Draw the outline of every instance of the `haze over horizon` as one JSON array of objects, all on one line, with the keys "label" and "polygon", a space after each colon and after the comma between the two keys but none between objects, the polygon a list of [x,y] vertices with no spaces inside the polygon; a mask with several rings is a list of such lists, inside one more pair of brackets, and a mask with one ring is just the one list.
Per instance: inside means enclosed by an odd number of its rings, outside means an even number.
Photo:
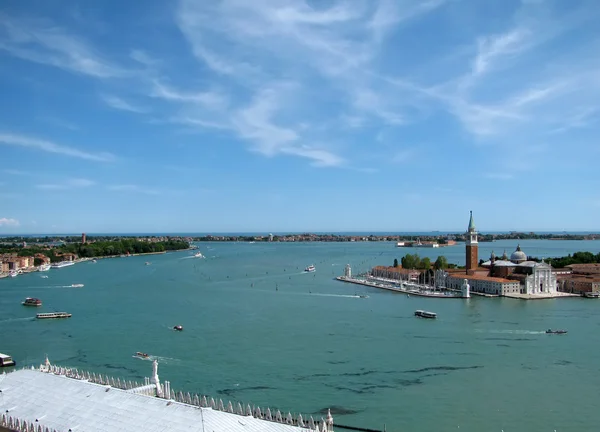
[{"label": "haze over horizon", "polygon": [[597,172],[600,101],[599,9],[593,0],[514,0],[482,2],[471,0],[337,0],[173,1],[120,2],[105,0],[90,3],[73,0],[6,0],[0,16],[0,235],[39,233],[89,233],[378,232],[465,231],[471,209],[479,231],[598,231],[600,177]]}]

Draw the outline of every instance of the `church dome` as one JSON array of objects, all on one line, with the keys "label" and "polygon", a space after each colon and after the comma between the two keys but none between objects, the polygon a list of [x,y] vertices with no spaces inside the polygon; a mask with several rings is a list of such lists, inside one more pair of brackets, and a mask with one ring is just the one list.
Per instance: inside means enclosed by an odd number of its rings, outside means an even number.
[{"label": "church dome", "polygon": [[518,263],[523,262],[527,260],[527,255],[521,250],[520,245],[518,245],[516,250],[511,255],[511,256],[510,260],[515,263]]}]

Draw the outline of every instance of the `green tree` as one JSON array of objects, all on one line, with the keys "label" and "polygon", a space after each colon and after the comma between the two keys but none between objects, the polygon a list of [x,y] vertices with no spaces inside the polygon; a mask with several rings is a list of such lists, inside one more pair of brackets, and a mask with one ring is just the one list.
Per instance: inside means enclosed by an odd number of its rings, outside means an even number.
[{"label": "green tree", "polygon": [[426,257],[420,261],[420,264],[418,268],[421,269],[427,270],[431,268],[431,261],[429,257]]},{"label": "green tree", "polygon": [[395,268],[399,267],[398,266],[398,260],[396,259],[394,259],[393,266]]},{"label": "green tree", "polygon": [[448,262],[446,257],[444,256],[438,256],[434,264],[435,269],[441,270],[449,268],[448,267]]}]

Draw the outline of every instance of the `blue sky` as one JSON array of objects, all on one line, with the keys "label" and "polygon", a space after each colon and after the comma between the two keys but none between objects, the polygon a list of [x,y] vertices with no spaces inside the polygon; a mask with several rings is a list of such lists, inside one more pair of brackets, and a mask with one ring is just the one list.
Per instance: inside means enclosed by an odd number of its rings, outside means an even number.
[{"label": "blue sky", "polygon": [[599,230],[597,214],[600,210],[599,140],[600,98],[600,9],[595,1],[525,0],[482,1],[470,0],[314,0],[140,1],[4,0],[0,16],[0,233],[81,232],[391,231],[464,230],[473,209],[479,230]]}]

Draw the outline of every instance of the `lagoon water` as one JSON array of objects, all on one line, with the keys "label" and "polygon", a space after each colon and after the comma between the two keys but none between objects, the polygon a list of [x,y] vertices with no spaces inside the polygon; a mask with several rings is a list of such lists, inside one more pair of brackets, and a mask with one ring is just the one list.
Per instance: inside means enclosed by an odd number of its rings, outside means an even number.
[{"label": "lagoon water", "polygon": [[[137,351],[147,352],[159,359],[161,379],[171,381],[173,389],[207,394],[213,397],[310,414],[319,419],[322,408],[333,407],[335,423],[395,431],[593,431],[600,422],[597,396],[600,389],[600,300],[576,298],[535,301],[477,298],[467,300],[418,298],[335,281],[347,262],[358,272],[379,264],[389,265],[410,251],[434,258],[440,253],[455,263],[464,263],[464,244],[437,250],[395,248],[393,243],[312,243],[296,244],[200,243],[200,250],[207,259],[194,259],[188,251],[152,256],[111,259],[0,280],[0,352],[10,353],[20,365],[39,365],[46,353],[54,363],[137,380],[151,373],[151,362],[131,357]],[[523,251],[536,257],[559,256],[582,250],[600,252],[599,241],[520,241]],[[516,246],[516,240],[480,244],[480,258],[488,257],[492,249],[500,256],[505,248],[509,256]],[[35,321],[35,312],[68,311],[74,316],[66,320]],[[438,312],[438,320],[421,320],[412,315],[417,308]],[[45,304],[40,308],[25,308],[20,303],[26,296],[40,297]],[[545,328],[568,328],[568,335],[545,335]],[[318,267],[315,274],[302,273],[309,263]],[[170,330],[176,323],[184,326],[183,333]],[[366,300],[354,297],[357,293],[370,295]],[[84,288],[68,288],[77,283],[85,284]]]}]

